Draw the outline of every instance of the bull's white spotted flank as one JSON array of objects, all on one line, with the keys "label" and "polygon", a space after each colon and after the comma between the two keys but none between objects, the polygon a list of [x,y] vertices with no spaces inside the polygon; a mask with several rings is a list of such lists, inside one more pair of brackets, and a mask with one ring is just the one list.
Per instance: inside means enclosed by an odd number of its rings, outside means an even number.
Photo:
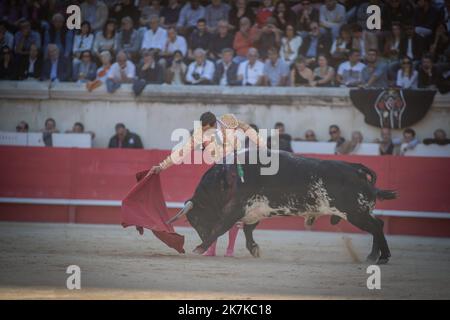
[{"label": "bull's white spotted flank", "polygon": [[375,205],[375,201],[369,201],[362,193],[358,193],[357,202],[358,200],[359,207],[365,211],[366,212],[370,212],[374,209]]},{"label": "bull's white spotted flank", "polygon": [[338,210],[337,208],[330,206],[330,199],[327,191],[324,186],[322,179],[318,179],[309,185],[308,197],[315,200],[313,204],[306,204],[306,209],[303,213],[293,206],[294,201],[288,201],[284,206],[271,207],[269,199],[265,196],[259,195],[255,195],[248,199],[245,208],[245,214],[241,221],[246,224],[253,224],[262,219],[270,217],[271,215],[282,215],[301,216],[308,220],[313,220],[323,215],[336,215],[347,221],[347,214]]}]

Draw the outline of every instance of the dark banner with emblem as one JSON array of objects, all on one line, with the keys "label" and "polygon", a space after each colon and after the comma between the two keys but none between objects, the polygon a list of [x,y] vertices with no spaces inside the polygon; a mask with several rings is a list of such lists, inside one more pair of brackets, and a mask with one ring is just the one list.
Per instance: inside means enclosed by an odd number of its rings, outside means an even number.
[{"label": "dark banner with emblem", "polygon": [[365,123],[382,128],[386,128],[399,129],[411,126],[418,122],[426,115],[432,104],[436,91],[432,90],[393,89],[355,89],[350,91],[350,99],[355,107],[365,115]]}]

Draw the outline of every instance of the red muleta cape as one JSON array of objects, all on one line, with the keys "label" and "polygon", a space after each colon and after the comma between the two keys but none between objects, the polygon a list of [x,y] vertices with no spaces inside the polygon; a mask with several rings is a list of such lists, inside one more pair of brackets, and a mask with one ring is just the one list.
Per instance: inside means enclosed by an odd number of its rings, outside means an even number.
[{"label": "red muleta cape", "polygon": [[181,253],[185,253],[184,248],[184,236],[177,234],[172,226],[165,223],[169,218],[167,209],[162,191],[159,175],[156,174],[146,177],[148,170],[136,174],[137,183],[122,201],[121,211],[122,215],[122,227],[134,226],[146,228],[152,231],[154,235],[167,245]]}]

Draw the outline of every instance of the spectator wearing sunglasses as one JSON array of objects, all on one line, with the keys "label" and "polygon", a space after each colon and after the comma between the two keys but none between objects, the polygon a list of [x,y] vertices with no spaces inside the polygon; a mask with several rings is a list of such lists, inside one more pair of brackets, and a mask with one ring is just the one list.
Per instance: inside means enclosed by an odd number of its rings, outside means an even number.
[{"label": "spectator wearing sunglasses", "polygon": [[407,57],[404,57],[401,61],[401,68],[398,70],[397,75],[396,86],[403,89],[413,89],[417,88],[418,74],[418,72],[413,68],[413,64],[411,59]]},{"label": "spectator wearing sunglasses", "polygon": [[92,60],[91,51],[85,50],[80,57],[81,58],[80,63],[74,65],[73,73],[72,78],[73,76],[73,81],[80,83],[86,83],[89,81],[93,81],[96,77],[96,72],[97,68],[95,63]]},{"label": "spectator wearing sunglasses", "polygon": [[336,148],[340,147],[345,141],[345,138],[341,136],[341,132],[339,126],[334,124],[329,127],[329,131],[330,139],[329,138],[328,142],[335,142],[336,144]]}]

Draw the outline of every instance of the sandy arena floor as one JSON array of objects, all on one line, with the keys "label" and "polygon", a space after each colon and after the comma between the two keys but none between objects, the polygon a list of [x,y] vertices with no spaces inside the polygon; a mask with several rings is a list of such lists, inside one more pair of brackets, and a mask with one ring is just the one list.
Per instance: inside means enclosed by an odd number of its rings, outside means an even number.
[{"label": "sandy arena floor", "polygon": [[[280,299],[350,299],[357,298],[372,299],[389,298],[450,299],[450,239],[397,236],[387,237],[393,256],[388,265],[381,266],[381,290],[368,290],[366,286],[368,263],[355,263],[345,245],[342,234],[313,232],[255,231],[255,240],[260,245],[262,256],[259,260],[251,257],[244,245],[244,234],[240,233],[237,241],[235,258],[224,258],[225,236],[220,239],[216,258],[199,256],[190,253],[199,242],[199,238],[192,229],[180,227],[177,231],[186,236],[186,255],[180,255],[160,242],[149,231],[141,238],[133,228],[124,229],[119,226],[59,224],[0,223],[0,299],[47,299],[51,298],[102,299]],[[368,235],[347,235],[352,239],[354,252],[363,261],[371,248],[371,240]],[[66,267],[74,264],[81,268],[81,290],[66,290]]]}]

